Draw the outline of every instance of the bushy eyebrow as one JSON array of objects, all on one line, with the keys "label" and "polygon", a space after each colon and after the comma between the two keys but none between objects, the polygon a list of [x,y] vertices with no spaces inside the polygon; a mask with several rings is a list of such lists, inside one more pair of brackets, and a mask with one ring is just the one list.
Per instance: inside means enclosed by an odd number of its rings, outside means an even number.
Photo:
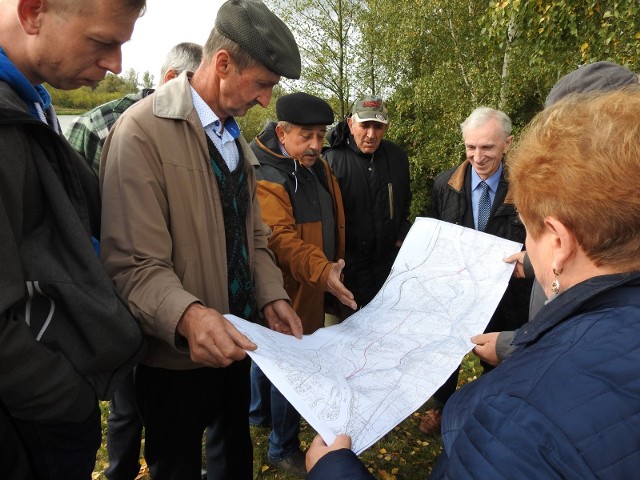
[{"label": "bushy eyebrow", "polygon": [[[491,148],[495,147],[496,144],[494,143],[492,144],[480,144],[479,147],[482,148]],[[466,143],[464,144],[466,148],[474,148],[478,145],[470,143]]]}]

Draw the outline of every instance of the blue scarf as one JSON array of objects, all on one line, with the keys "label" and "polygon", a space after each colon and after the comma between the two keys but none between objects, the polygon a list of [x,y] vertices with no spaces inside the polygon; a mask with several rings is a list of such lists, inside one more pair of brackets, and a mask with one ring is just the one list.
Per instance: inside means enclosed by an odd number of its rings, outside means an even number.
[{"label": "blue scarf", "polygon": [[51,98],[49,94],[42,85],[32,85],[27,79],[16,67],[6,55],[3,49],[0,46],[0,80],[4,81],[10,85],[27,105],[30,111],[36,118],[40,118],[34,104],[38,103],[44,112],[51,106]]}]

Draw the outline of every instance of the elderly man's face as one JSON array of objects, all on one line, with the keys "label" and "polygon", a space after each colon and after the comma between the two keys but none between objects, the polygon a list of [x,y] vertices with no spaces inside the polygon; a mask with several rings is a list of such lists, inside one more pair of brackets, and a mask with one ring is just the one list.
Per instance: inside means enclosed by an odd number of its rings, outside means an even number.
[{"label": "elderly man's face", "polygon": [[220,95],[218,99],[222,113],[228,116],[236,117],[245,115],[249,109],[257,104],[265,108],[270,104],[273,87],[279,83],[280,76],[272,72],[262,65],[256,65],[246,68],[241,71],[237,69],[236,65],[231,62],[228,67],[228,71],[221,83],[220,88]]},{"label": "elderly man's face", "polygon": [[139,16],[139,11],[124,6],[125,1],[97,0],[90,3],[90,7],[82,8],[80,3],[65,12],[59,13],[55,5],[38,13],[33,25],[34,42],[30,53],[36,66],[33,70],[26,73],[30,80],[46,81],[56,88],[73,89],[83,86],[92,86],[104,78],[108,70],[116,74],[121,73],[121,46],[130,39],[135,23]]},{"label": "elderly man's face", "polygon": [[513,136],[506,137],[501,129],[498,121],[492,118],[483,125],[475,128],[467,128],[463,135],[467,158],[478,175],[483,180],[488,178],[497,171],[504,156],[510,147]]},{"label": "elderly man's face", "polygon": [[370,121],[358,122],[349,117],[347,122],[358,148],[365,154],[372,154],[378,149],[387,129],[388,125],[375,121]]},{"label": "elderly man's face", "polygon": [[318,125],[306,126],[292,125],[288,133],[278,124],[276,131],[279,140],[289,155],[296,158],[301,163],[310,169],[319,157],[321,152],[326,131],[326,125]]}]

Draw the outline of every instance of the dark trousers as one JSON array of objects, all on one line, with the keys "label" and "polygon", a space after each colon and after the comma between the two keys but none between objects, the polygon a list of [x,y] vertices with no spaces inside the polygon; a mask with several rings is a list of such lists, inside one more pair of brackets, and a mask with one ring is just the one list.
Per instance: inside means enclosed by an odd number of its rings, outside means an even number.
[{"label": "dark trousers", "polygon": [[0,404],[0,468],[3,478],[26,480],[35,480],[35,475],[32,468],[33,461],[30,457],[31,452],[28,451],[23,439],[14,424],[14,420]]},{"label": "dark trousers", "polygon": [[132,372],[117,389],[110,403],[110,411],[107,423],[107,449],[109,460],[109,465],[105,472],[105,476],[110,480],[134,480],[138,474],[140,469],[139,457],[143,425],[135,402],[134,377]]},{"label": "dark trousers", "polygon": [[170,370],[139,365],[136,370],[135,386],[138,405],[145,429],[145,457],[153,479],[199,480],[201,475],[202,436],[207,426],[214,430],[221,444],[216,455],[224,465],[207,465],[207,471],[216,471],[218,480],[250,480],[253,474],[253,458],[248,419],[250,392],[249,374],[250,362],[248,358],[225,368],[200,368],[192,370]]},{"label": "dark trousers", "polygon": [[4,478],[13,479],[64,480],[90,480],[95,466],[96,456],[101,440],[100,412],[96,401],[95,409],[87,419],[78,423],[56,422],[45,423],[22,420],[10,417],[5,411],[0,412],[0,475]]}]

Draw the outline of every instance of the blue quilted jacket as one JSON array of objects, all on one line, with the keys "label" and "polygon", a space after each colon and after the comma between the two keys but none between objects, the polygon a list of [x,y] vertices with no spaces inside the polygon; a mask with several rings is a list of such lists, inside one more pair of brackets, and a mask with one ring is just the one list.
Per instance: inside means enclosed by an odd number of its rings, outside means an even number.
[{"label": "blue quilted jacket", "polygon": [[638,478],[640,474],[640,272],[596,277],[573,287],[556,298],[542,309],[534,321],[521,327],[513,341],[520,347],[495,370],[464,387],[453,396],[445,408],[442,429],[445,452],[434,472],[435,478],[555,478],[586,479],[595,478],[618,479]]}]

